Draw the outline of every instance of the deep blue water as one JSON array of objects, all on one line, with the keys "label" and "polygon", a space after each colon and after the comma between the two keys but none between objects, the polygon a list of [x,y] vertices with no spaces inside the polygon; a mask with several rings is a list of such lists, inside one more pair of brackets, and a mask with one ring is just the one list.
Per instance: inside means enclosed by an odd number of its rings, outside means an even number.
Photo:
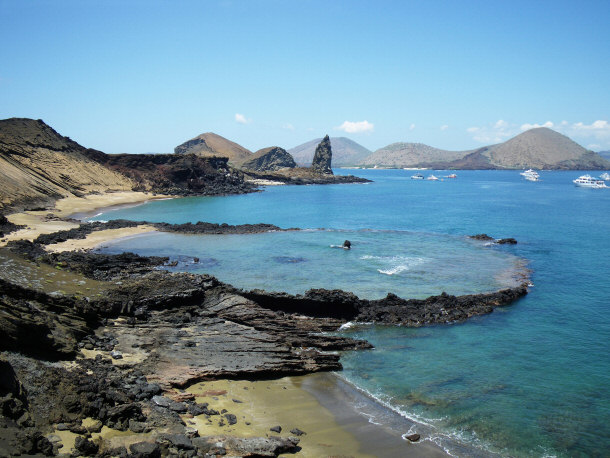
[{"label": "deep blue water", "polygon": [[[541,182],[527,182],[514,171],[460,171],[457,179],[434,182],[409,180],[413,172],[402,170],[353,170],[375,182],[364,185],[299,186],[269,187],[265,192],[239,196],[163,200],[99,215],[98,219],[122,218],[171,222],[204,221],[235,224],[263,222],[311,230],[243,236],[210,237],[161,234],[127,239],[104,249],[108,251],[126,250],[175,256],[180,262],[178,269],[211,273],[237,286],[302,292],[311,287],[344,288],[365,297],[380,297],[390,291],[406,297],[420,297],[445,291],[455,294],[492,290],[514,282],[514,275],[528,265],[534,285],[527,296],[513,305],[461,324],[412,328],[355,325],[344,333],[371,341],[376,349],[344,354],[342,376],[392,408],[423,423],[422,429],[452,451],[465,454],[455,441],[477,447],[484,454],[491,452],[514,456],[609,456],[610,444],[610,189],[582,189],[570,183],[580,172],[541,172]],[[520,242],[514,246],[488,246],[465,236],[484,232],[495,237],[514,237]],[[346,239],[354,242],[351,252],[329,247]],[[201,258],[199,263],[192,263],[192,255]]]}]

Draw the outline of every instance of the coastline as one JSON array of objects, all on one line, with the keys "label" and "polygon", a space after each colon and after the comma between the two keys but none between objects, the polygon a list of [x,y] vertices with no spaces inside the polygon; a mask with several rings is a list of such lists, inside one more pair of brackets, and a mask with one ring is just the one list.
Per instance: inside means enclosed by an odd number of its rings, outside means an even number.
[{"label": "coastline", "polygon": [[[299,437],[301,450],[294,456],[305,457],[334,456],[381,457],[409,456],[415,458],[438,458],[451,456],[440,447],[422,435],[420,442],[411,443],[385,426],[371,422],[358,408],[365,397],[332,373],[318,372],[309,375],[288,377],[270,380],[251,381],[243,380],[220,380],[197,383],[186,389],[186,392],[194,394],[199,402],[209,402],[210,406],[218,410],[225,408],[237,416],[237,424],[221,427],[204,419],[185,419],[187,425],[195,427],[201,436],[227,434],[243,437],[259,437],[271,434],[270,427],[282,426],[282,436],[297,428],[306,433]],[[380,404],[375,408],[384,409]],[[374,402],[369,397],[365,401]]]},{"label": "coastline", "polygon": [[[305,376],[289,377],[265,381],[239,381],[224,379],[193,385],[186,390],[195,393],[200,385],[205,385],[207,390],[223,390],[231,386],[240,388],[245,392],[244,386],[252,386],[247,396],[234,394],[236,398],[244,398],[243,403],[235,403],[229,398],[231,409],[240,419],[249,416],[260,423],[282,424],[285,436],[290,429],[296,427],[309,433],[300,438],[302,450],[295,455],[302,456],[344,455],[365,457],[380,456],[444,457],[450,455],[423,433],[419,442],[411,443],[386,425],[373,422],[357,409],[357,401],[365,398],[379,410],[389,409],[345,382],[338,376],[326,373],[314,373]],[[143,193],[119,193],[123,196],[98,196],[94,199],[66,198],[50,212],[23,212],[31,218],[31,228],[26,229],[28,235],[45,233],[79,226],[76,222],[47,220],[49,213],[64,217],[80,212],[92,212],[143,203],[154,198]],[[112,229],[94,232],[85,239],[73,240],[47,246],[48,251],[64,251],[82,249],[91,249],[105,242],[157,230],[151,226],[141,225],[134,228]],[[215,430],[194,420],[185,420],[194,422],[201,435],[236,433],[237,437],[253,437],[242,422],[242,428],[222,428]],[[258,437],[268,435],[269,429],[252,428]],[[419,424],[411,422],[413,428],[401,433],[420,433]],[[299,421],[292,426],[288,423],[295,418],[295,408],[299,411]],[[99,204],[103,202],[111,202],[107,207]],[[67,224],[65,228],[56,228],[61,224]]]},{"label": "coastline", "polygon": [[[84,197],[69,196],[55,202],[55,206],[48,210],[24,211],[6,215],[8,220],[12,223],[26,227],[9,234],[0,240],[0,247],[13,240],[33,240],[40,235],[79,227],[79,222],[75,219],[83,219],[100,211],[130,206],[139,205],[152,200],[168,199],[174,197],[163,195],[153,195],[149,193],[129,191],[114,192],[88,195]],[[102,243],[118,238],[154,230],[154,228],[147,227],[146,229],[127,228],[114,230],[78,241],[68,241],[66,247],[55,247],[56,250],[62,251],[78,249],[91,249]]]}]

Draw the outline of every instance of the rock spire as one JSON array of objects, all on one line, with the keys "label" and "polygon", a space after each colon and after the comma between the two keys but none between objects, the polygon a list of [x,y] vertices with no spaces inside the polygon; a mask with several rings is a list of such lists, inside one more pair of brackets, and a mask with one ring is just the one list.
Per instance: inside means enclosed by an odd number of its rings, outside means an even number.
[{"label": "rock spire", "polygon": [[332,156],[332,152],[330,140],[328,135],[326,135],[321,142],[317,145],[314,156],[311,168],[315,171],[324,174],[328,174],[333,175],[331,167]]}]

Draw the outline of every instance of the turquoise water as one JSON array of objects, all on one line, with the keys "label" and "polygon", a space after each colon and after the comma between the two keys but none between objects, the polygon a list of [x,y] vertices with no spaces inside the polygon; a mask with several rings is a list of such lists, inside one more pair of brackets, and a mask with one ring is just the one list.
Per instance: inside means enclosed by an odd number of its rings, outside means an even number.
[{"label": "turquoise water", "polygon": [[[344,288],[365,297],[379,297],[389,291],[409,297],[421,297],[444,290],[455,294],[489,290],[511,283],[525,265],[533,271],[530,294],[515,304],[462,324],[414,329],[377,326],[356,326],[342,332],[372,341],[375,350],[346,353],[342,360],[345,368],[341,375],[391,408],[423,423],[421,428],[449,450],[464,455],[462,444],[477,448],[482,455],[492,452],[514,456],[608,456],[610,449],[610,264],[610,190],[576,189],[570,182],[582,172],[542,172],[540,183],[526,182],[514,171],[461,171],[457,179],[434,182],[409,180],[410,170],[357,170],[358,174],[376,181],[368,185],[269,187],[265,192],[241,196],[166,200],[98,215],[98,219],[123,218],[153,221],[182,222],[202,220],[235,224],[263,222],[311,230],[250,236],[206,237],[163,234],[129,239],[105,249],[110,251],[125,249],[176,256],[181,270],[207,271],[235,285],[300,292],[310,287]],[[516,237],[519,245],[498,247],[468,240],[465,236],[485,232],[496,237]],[[354,248],[350,252],[329,247],[352,239]],[[189,256],[199,256],[200,262],[195,264]]]}]

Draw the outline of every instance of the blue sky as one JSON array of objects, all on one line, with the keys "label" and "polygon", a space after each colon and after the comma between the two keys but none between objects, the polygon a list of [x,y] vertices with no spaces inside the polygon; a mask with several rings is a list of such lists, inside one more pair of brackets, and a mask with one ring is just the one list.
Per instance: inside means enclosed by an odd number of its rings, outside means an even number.
[{"label": "blue sky", "polygon": [[248,1],[0,0],[0,118],[19,117],[41,118],[61,133],[84,145],[110,153],[172,152],[175,146],[203,132],[213,131],[253,150],[273,145],[289,148],[325,134],[348,137],[373,150],[397,141],[420,142],[446,149],[469,149],[505,140],[534,125],[548,125],[593,150],[610,149],[610,1],[328,1],[252,0]]}]

